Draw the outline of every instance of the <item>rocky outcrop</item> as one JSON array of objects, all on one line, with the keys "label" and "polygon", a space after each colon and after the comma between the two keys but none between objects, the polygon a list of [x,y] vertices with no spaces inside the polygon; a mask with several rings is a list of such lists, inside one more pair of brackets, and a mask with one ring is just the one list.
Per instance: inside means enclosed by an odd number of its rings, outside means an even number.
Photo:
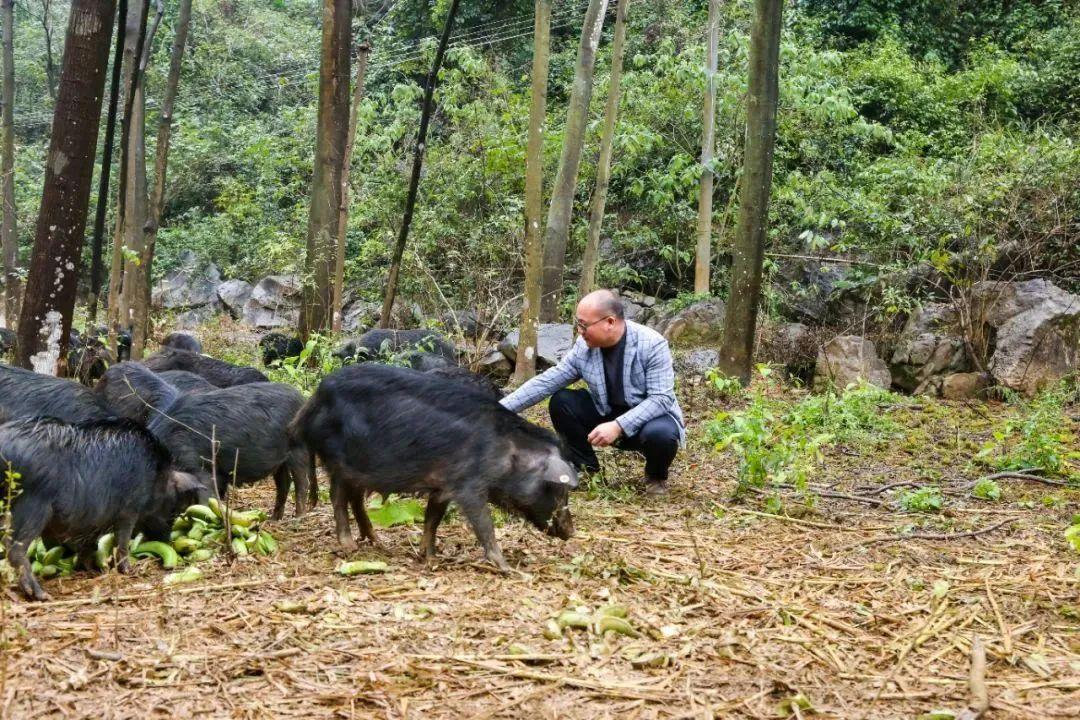
[{"label": "rocky outcrop", "polygon": [[860,336],[845,335],[834,338],[820,350],[817,357],[814,384],[815,388],[822,388],[831,384],[838,388],[844,388],[850,384],[863,381],[888,390],[891,384],[891,376],[888,365],[877,355],[874,343]]},{"label": "rocky outcrop", "polygon": [[926,304],[911,314],[899,337],[890,362],[893,383],[901,389],[918,394],[931,393],[940,386],[941,377],[949,374],[966,372],[969,365],[958,323],[956,310],[951,306],[941,303]]},{"label": "rocky outcrop", "polygon": [[[537,355],[537,369],[544,369],[555,365],[572,348],[574,341],[573,327],[569,324],[541,323],[538,328]],[[516,328],[508,334],[499,344],[498,348],[511,363],[516,362],[517,350],[519,339],[519,332]]]}]

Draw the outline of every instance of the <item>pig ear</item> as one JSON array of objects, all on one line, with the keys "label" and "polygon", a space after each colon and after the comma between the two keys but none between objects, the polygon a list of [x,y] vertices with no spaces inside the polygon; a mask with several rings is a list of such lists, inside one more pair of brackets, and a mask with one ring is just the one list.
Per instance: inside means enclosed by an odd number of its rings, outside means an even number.
[{"label": "pig ear", "polygon": [[563,463],[559,463],[563,466],[549,467],[549,471],[546,475],[548,482],[573,490],[578,487],[578,482],[577,473],[571,465]]},{"label": "pig ear", "polygon": [[205,487],[195,475],[189,473],[177,471],[173,471],[169,481],[170,488],[178,495],[194,492],[198,493],[205,491]]}]

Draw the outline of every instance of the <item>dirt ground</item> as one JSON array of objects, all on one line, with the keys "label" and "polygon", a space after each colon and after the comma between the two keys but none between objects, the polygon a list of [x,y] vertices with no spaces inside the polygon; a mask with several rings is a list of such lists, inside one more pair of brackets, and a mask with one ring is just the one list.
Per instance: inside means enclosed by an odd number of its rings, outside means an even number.
[{"label": "dirt ground", "polygon": [[[920,404],[895,411],[906,432],[884,447],[832,449],[813,483],[836,497],[822,496],[815,511],[795,518],[766,515],[760,501],[733,502],[734,461],[705,442],[699,427],[721,406],[698,388],[681,389],[691,420],[691,443],[677,461],[671,495],[647,500],[631,487],[641,468],[635,457],[603,455],[608,481],[573,495],[577,536],[566,544],[546,537],[512,519],[501,524],[498,540],[517,574],[503,577],[481,561],[481,551],[459,515],[451,516],[440,532],[440,564],[431,570],[418,563],[419,525],[380,530],[382,548],[363,546],[349,559],[382,559],[391,566],[386,574],[344,577],[333,572],[341,561],[326,501],[307,516],[268,525],[282,546],[278,556],[207,561],[201,583],[169,589],[154,561],[141,561],[132,577],[78,575],[45,583],[54,601],[31,605],[9,591],[2,607],[7,649],[0,661],[0,713],[9,718],[641,718],[913,718],[938,708],[959,712],[969,703],[968,679],[973,637],[986,645],[989,718],[1080,718],[1080,558],[1062,537],[1080,492],[1005,478],[1001,502],[977,501],[962,487],[980,474],[965,465],[1005,406]],[[596,609],[613,602],[624,607],[639,637],[568,628],[563,638],[545,638],[546,622],[568,608]],[[896,508],[897,483],[940,480],[948,506],[936,517],[905,513]],[[270,483],[238,491],[238,505],[270,507]]]}]

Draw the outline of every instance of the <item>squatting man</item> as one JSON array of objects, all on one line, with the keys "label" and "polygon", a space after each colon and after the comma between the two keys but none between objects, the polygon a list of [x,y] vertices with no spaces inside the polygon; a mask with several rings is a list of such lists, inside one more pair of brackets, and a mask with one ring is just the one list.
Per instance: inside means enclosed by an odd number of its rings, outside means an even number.
[{"label": "squatting man", "polygon": [[[580,470],[591,473],[599,471],[599,463],[593,447],[612,446],[645,454],[645,491],[651,495],[665,495],[670,465],[685,437],[683,415],[674,393],[674,373],[670,348],[663,336],[649,328],[625,319],[623,302],[610,290],[597,290],[581,299],[576,310],[576,325],[579,335],[572,348],[556,366],[533,378],[500,402],[511,411],[519,412],[550,396],[549,411],[554,428],[566,444],[572,460]],[[566,387],[580,379],[585,381],[588,389],[570,389]]]}]

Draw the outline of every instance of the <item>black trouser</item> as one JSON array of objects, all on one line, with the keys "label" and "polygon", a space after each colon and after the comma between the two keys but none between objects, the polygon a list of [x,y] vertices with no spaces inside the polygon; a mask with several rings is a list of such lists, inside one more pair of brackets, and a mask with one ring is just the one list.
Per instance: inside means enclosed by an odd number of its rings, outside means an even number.
[{"label": "black trouser", "polygon": [[[598,412],[588,391],[583,389],[574,390],[564,389],[556,392],[551,398],[549,404],[550,417],[557,433],[563,438],[573,462],[580,469],[593,473],[599,470],[599,461],[587,438],[593,429],[602,423],[615,420],[617,415],[604,416]],[[617,449],[639,451],[646,457],[645,472],[648,478],[654,480],[667,480],[668,470],[676,454],[680,439],[680,429],[676,419],[666,414],[647,422],[635,436],[622,435],[615,445]]]}]

